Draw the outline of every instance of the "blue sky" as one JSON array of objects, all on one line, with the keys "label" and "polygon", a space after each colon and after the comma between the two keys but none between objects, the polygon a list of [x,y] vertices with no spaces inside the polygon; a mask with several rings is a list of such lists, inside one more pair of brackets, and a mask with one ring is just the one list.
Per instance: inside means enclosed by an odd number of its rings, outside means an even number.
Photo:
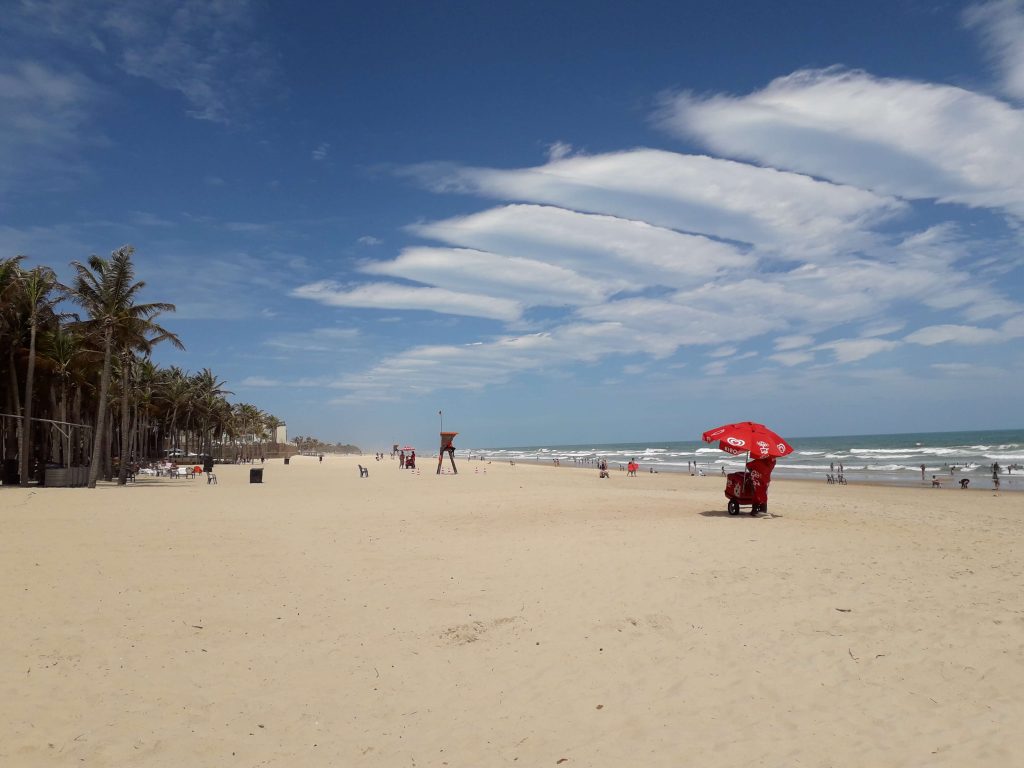
[{"label": "blue sky", "polygon": [[97,2],[6,0],[0,43],[0,252],[58,268],[131,242],[147,299],[178,305],[163,323],[181,335],[188,350],[158,349],[155,360],[196,371],[209,366],[236,395],[287,421],[289,432],[381,450],[395,441],[434,446],[440,408],[464,447],[689,439],[722,422],[754,418],[792,436],[1024,426],[1024,304],[1024,2],[1008,0],[975,4],[913,0],[878,2],[395,3]]}]

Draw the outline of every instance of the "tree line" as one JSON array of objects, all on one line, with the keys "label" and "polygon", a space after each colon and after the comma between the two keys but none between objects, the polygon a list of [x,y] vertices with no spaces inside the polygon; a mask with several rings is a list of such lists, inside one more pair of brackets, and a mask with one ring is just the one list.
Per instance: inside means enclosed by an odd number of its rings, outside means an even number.
[{"label": "tree line", "polygon": [[[253,458],[283,421],[251,404],[227,402],[225,384],[208,367],[193,375],[175,366],[163,368],[151,361],[152,350],[163,342],[184,350],[182,339],[156,322],[162,314],[176,311],[173,303],[142,303],[139,296],[146,283],[135,280],[132,245],[125,245],[106,258],[94,255],[85,262],[71,261],[73,279],[69,285],[60,283],[54,270],[44,265],[26,269],[21,255],[0,260],[0,412],[5,413],[1,446],[6,483],[16,457],[19,483],[27,486],[33,468],[54,460],[63,466],[89,465],[87,487],[94,488],[100,475],[126,484],[132,459],[142,461],[163,456],[167,448],[181,448],[184,452],[211,455],[214,443],[230,442],[245,458]],[[64,311],[70,303],[83,311]],[[75,424],[92,428],[75,432]],[[43,428],[46,419],[56,430]],[[82,435],[92,434],[88,444]]]}]

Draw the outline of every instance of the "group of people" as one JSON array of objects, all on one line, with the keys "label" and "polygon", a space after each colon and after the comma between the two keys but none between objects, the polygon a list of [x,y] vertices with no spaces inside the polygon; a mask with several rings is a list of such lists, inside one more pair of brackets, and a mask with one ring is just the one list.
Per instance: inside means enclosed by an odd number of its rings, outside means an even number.
[{"label": "group of people", "polygon": [[399,464],[400,468],[411,469],[415,469],[416,455],[414,450],[410,451],[408,456],[403,449],[399,453]]}]

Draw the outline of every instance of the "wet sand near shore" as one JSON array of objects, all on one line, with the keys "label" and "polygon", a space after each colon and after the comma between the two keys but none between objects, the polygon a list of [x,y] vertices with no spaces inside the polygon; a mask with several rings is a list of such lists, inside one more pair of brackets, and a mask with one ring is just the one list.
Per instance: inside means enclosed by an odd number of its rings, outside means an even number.
[{"label": "wet sand near shore", "polygon": [[0,598],[7,614],[0,628],[0,764],[16,766],[388,766],[859,765],[1008,766],[1024,751],[1024,564],[1024,510],[1019,493],[772,481],[768,517],[728,516],[721,477],[661,473],[599,480],[595,470],[459,461],[460,475],[434,475],[436,460],[421,456],[419,474],[366,456],[267,462],[262,484],[249,484],[249,465],[216,467],[218,481],[144,478],[129,487],[0,489]]}]

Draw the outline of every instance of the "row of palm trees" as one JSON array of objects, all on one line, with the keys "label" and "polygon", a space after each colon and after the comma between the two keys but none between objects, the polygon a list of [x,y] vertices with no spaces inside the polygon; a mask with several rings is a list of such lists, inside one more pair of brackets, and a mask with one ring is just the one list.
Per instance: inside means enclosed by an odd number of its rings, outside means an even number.
[{"label": "row of palm trees", "polygon": [[[209,368],[192,375],[177,367],[161,368],[150,359],[153,349],[163,341],[184,350],[181,338],[156,322],[161,314],[175,311],[174,304],[139,302],[145,282],[135,280],[132,246],[124,246],[105,258],[93,255],[85,263],[71,262],[74,278],[69,286],[60,283],[54,270],[44,265],[25,269],[23,255],[0,260],[0,413],[4,414],[0,444],[5,483],[16,474],[21,485],[27,485],[34,467],[54,462],[64,466],[88,466],[87,487],[94,488],[101,473],[111,481],[116,466],[119,485],[127,481],[131,462],[163,456],[168,447],[182,448],[186,453],[213,455],[252,458],[284,422],[250,404],[230,404],[224,396],[232,394]],[[70,304],[83,310],[84,316],[64,309]]]},{"label": "row of palm trees", "polygon": [[299,453],[308,455],[313,454],[332,453],[350,454],[361,453],[361,449],[354,445],[349,444],[333,443],[326,442],[311,436],[296,436],[293,440]]}]

